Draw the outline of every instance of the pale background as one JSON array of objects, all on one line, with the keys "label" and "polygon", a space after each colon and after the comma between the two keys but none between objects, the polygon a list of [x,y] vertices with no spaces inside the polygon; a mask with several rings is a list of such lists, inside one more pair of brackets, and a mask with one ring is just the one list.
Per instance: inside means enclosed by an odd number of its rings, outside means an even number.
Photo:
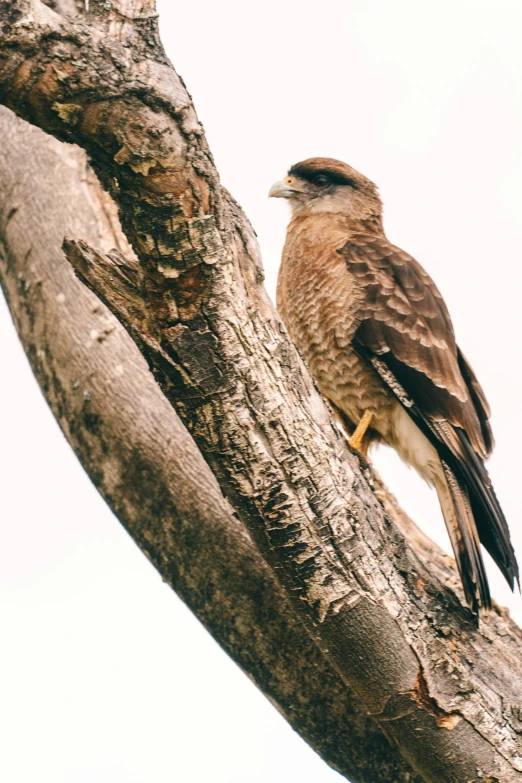
[{"label": "pale background", "polygon": [[[267,201],[268,188],[295,161],[313,155],[341,157],[379,183],[386,207],[385,224],[390,239],[415,255],[436,279],[452,313],[459,342],[475,368],[492,405],[497,448],[489,467],[522,559],[520,448],[522,421],[520,346],[521,316],[522,50],[522,4],[518,1],[447,0],[437,3],[397,0],[318,2],[267,0],[257,5],[229,0],[175,3],[159,0],[163,43],[194,98],[224,183],[244,207],[258,233],[272,295],[288,212],[282,201]],[[104,505],[68,447],[37,388],[2,301],[0,305],[0,480],[0,737],[0,779],[9,783],[260,783],[324,783],[340,779],[297,736],[170,591]],[[444,546],[447,541],[435,496],[391,454],[383,451],[374,459],[409,513]],[[493,565],[489,569],[494,596],[522,622],[522,599],[511,596]]]}]

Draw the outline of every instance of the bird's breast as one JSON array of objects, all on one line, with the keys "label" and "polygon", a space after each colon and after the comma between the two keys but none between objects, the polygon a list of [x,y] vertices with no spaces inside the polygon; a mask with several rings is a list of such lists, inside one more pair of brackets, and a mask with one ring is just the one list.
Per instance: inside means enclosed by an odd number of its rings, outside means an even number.
[{"label": "bird's breast", "polygon": [[[352,341],[361,319],[361,307],[364,293],[349,271],[343,257],[336,251],[347,242],[346,233],[320,231],[315,234],[311,227],[299,226],[294,231],[289,230],[283,253],[277,288],[277,306],[286,327],[323,394],[345,413],[355,425],[367,409],[384,416],[394,401],[373,368],[353,349]],[[388,426],[383,422],[382,430]]]},{"label": "bird's breast", "polygon": [[360,289],[337,250],[346,242],[346,233],[333,233],[318,229],[314,230],[313,226],[299,224],[292,231],[292,225],[288,231],[279,272],[277,292],[277,306],[287,328],[307,362],[313,361],[314,351],[324,345],[325,338],[329,343],[337,339],[349,343],[359,323]]}]

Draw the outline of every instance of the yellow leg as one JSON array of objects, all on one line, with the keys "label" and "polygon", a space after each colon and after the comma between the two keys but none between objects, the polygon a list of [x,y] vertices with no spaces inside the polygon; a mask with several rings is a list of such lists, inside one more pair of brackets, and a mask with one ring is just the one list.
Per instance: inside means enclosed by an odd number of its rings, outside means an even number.
[{"label": "yellow leg", "polygon": [[351,448],[365,454],[367,450],[367,446],[363,448],[363,440],[369,426],[370,426],[374,413],[367,410],[363,415],[353,434],[348,441]]}]

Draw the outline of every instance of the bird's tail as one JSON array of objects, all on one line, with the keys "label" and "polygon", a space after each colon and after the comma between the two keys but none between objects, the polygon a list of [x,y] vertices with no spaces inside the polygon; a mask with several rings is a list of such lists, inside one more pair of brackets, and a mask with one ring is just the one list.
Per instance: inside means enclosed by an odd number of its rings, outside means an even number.
[{"label": "bird's tail", "polygon": [[461,456],[454,468],[462,486],[466,486],[473,514],[481,543],[486,548],[501,571],[513,591],[516,580],[520,588],[519,570],[506,520],[494,491],[484,463],[472,447],[466,435],[463,431],[456,428],[462,451]]},{"label": "bird's tail", "polygon": [[463,586],[467,602],[471,609],[478,615],[486,613],[491,607],[491,601],[489,587],[480,547],[480,539],[466,488],[458,480],[452,469],[445,461],[441,459],[442,473],[435,480],[436,489]]}]

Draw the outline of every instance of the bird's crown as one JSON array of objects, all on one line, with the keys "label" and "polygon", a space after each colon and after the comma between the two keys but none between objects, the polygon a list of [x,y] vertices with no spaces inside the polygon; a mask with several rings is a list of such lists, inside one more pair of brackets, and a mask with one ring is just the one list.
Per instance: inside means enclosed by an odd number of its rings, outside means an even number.
[{"label": "bird's crown", "polygon": [[356,170],[344,162],[334,159],[322,157],[313,157],[295,164],[291,167],[288,173],[288,177],[297,177],[311,182],[317,177],[322,175],[328,178],[333,184],[344,185],[348,185],[361,190],[376,192],[376,187],[372,181]]}]

